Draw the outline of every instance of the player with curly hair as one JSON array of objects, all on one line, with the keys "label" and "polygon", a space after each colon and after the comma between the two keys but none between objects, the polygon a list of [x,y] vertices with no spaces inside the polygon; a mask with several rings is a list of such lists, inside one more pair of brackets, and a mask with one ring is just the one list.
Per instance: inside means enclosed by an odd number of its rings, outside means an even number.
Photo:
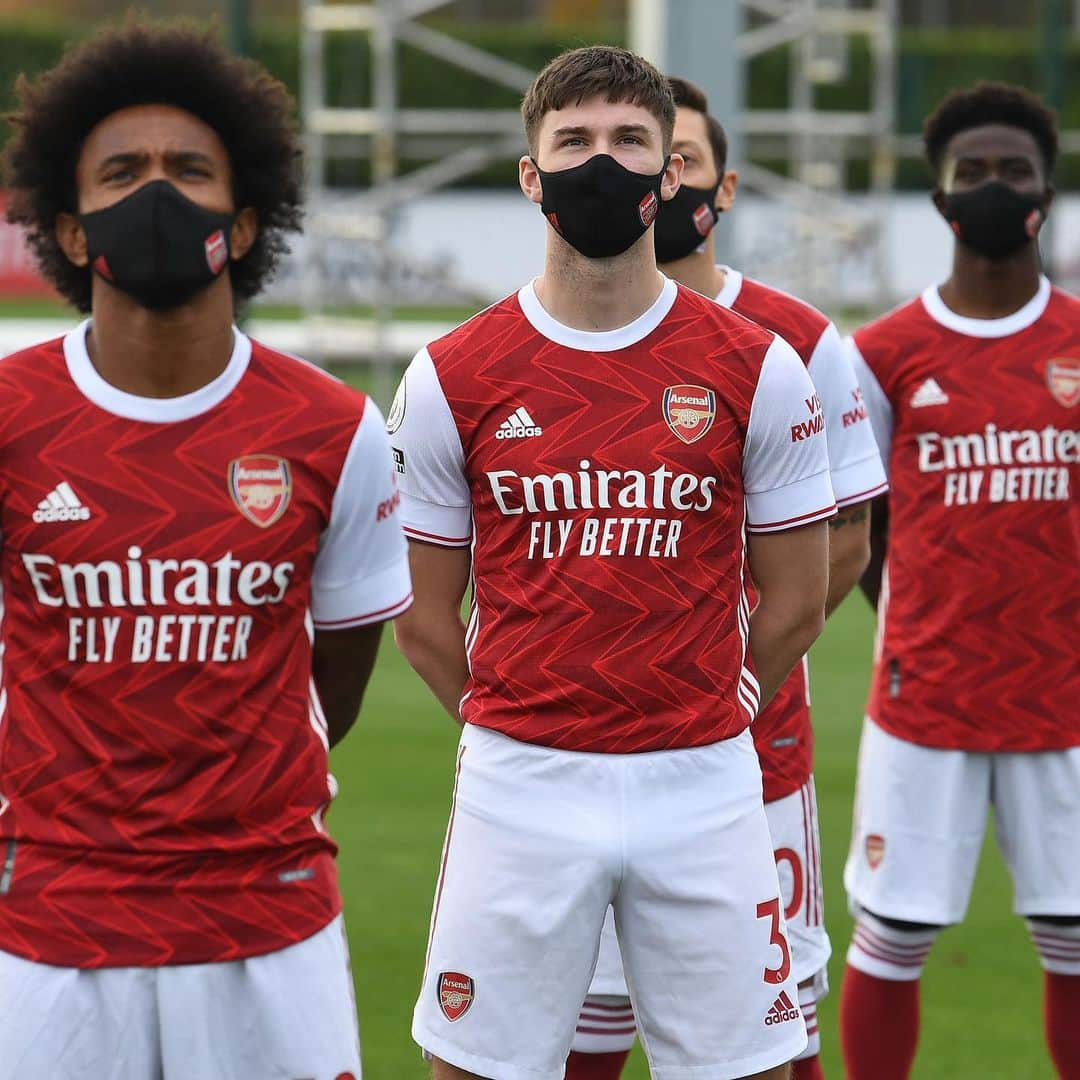
[{"label": "player with curly hair", "polygon": [[1006,83],[985,83],[949,94],[924,123],[926,153],[935,178],[933,203],[955,237],[952,270],[946,282],[854,333],[853,358],[882,458],[890,470],[890,493],[873,505],[870,566],[861,584],[878,611],[878,651],[861,743],[854,826],[844,879],[856,918],[842,991],[840,1036],[850,1080],[905,1080],[913,1065],[919,1029],[919,985],[925,959],[941,930],[964,919],[989,811],[1014,882],[1014,909],[1026,920],[1045,971],[1046,1041],[1061,1077],[1080,1077],[1080,870],[1075,855],[1080,823],[1080,671],[1075,660],[1078,593],[1077,408],[1080,403],[1080,301],[1051,285],[1041,270],[1038,234],[1052,203],[1057,141],[1055,116],[1033,93]]},{"label": "player with curly hair", "polygon": [[293,104],[282,85],[196,28],[131,22],[79,44],[34,83],[22,79],[6,161],[10,219],[23,225],[46,278],[89,318],[67,335],[0,360],[0,586],[4,600],[0,684],[0,1061],[4,1075],[129,1080],[151,1077],[359,1077],[359,1044],[332,842],[322,819],[336,789],[326,752],[352,725],[373,665],[383,623],[409,606],[411,594],[388,439],[376,405],[310,365],[267,349],[233,327],[235,307],[259,293],[301,219]]}]

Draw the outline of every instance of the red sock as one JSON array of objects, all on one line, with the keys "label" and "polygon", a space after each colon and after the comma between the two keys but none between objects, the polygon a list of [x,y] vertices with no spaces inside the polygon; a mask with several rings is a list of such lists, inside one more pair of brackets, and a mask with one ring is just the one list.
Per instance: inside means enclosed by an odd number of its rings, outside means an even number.
[{"label": "red sock", "polygon": [[849,1080],[907,1080],[914,1060],[919,1035],[919,982],[883,980],[869,975],[848,965],[845,970],[840,1001],[840,1031],[843,1056]]},{"label": "red sock", "polygon": [[824,1080],[824,1074],[821,1067],[819,1056],[815,1054],[813,1057],[795,1060],[792,1064],[791,1080]]},{"label": "red sock", "polygon": [[629,1056],[630,1050],[605,1053],[584,1053],[573,1050],[568,1057],[565,1075],[565,1080],[619,1080],[622,1069]]},{"label": "red sock", "polygon": [[1044,972],[1045,999],[1044,1004],[1045,1030],[1049,1051],[1062,1080],[1080,1080],[1080,976]]}]

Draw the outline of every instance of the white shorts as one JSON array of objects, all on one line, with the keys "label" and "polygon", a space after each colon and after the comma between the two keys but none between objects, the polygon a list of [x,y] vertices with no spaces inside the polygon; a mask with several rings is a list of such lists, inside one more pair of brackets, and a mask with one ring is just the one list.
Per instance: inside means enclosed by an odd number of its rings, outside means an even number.
[{"label": "white shorts", "polygon": [[[788,932],[795,982],[800,983],[814,979],[815,999],[820,1001],[828,992],[827,963],[831,953],[831,945],[824,923],[819,833],[815,787],[812,778],[800,790],[765,805],[765,812],[771,834]],[[589,995],[624,997],[628,995],[612,914],[610,909],[604,923],[598,960]]]},{"label": "white shorts", "polygon": [[852,906],[886,918],[935,925],[958,924],[965,915],[982,845],[988,809],[993,808],[997,838],[1014,883],[1014,911],[1023,916],[1080,916],[1080,861],[1076,857],[1080,825],[1080,747],[1062,751],[1023,753],[988,753],[928,748],[894,737],[867,719],[861,739],[852,840],[843,878]]},{"label": "white shorts", "polygon": [[761,793],[760,771],[750,733],[703,748],[625,755],[569,752],[523,743],[469,724],[463,729],[453,805],[436,893],[425,976],[413,1020],[413,1037],[426,1051],[460,1068],[500,1080],[561,1080],[580,1010],[593,974],[605,912],[613,906],[631,997],[654,1080],[744,1077],[795,1058],[806,1044]]},{"label": "white shorts", "polygon": [[43,965],[0,951],[0,1080],[150,1080],[162,1076],[176,1080],[361,1080],[360,1054],[351,976],[342,919],[338,917],[320,932],[289,948],[254,958],[232,962],[140,968],[125,967],[85,970]]}]

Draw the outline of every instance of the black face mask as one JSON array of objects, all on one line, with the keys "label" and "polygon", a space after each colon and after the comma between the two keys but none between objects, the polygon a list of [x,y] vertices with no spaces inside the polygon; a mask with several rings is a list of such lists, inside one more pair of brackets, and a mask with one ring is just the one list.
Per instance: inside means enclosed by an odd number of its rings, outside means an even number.
[{"label": "black face mask", "polygon": [[78,217],[86,233],[91,270],[146,308],[158,310],[179,307],[208,286],[223,272],[230,259],[229,234],[235,215],[210,211],[187,199],[169,180],[153,180],[113,205]]},{"label": "black face mask", "polygon": [[698,248],[715,226],[719,213],[714,206],[719,186],[719,181],[709,189],[696,188],[682,185],[672,199],[662,205],[658,214],[655,231],[655,240],[657,261],[662,264],[683,258]]},{"label": "black face mask", "polygon": [[542,211],[555,229],[567,242],[587,258],[605,258],[621,254],[634,244],[645,232],[655,219],[660,203],[660,187],[669,159],[665,159],[664,168],[654,176],[629,171],[608,154],[597,154],[580,166],[548,173],[536,166],[543,188]]},{"label": "black face mask", "polygon": [[944,197],[942,212],[962,244],[979,254],[992,259],[1005,258],[1014,254],[1035,238],[1045,218],[1046,195],[1021,194],[1002,181],[990,181],[968,191],[949,194]]}]

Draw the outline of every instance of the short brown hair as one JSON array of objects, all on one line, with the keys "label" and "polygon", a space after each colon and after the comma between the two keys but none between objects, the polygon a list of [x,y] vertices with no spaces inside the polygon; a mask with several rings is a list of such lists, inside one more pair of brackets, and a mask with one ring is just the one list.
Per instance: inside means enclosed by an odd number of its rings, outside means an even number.
[{"label": "short brown hair", "polygon": [[668,76],[668,81],[676,106],[700,113],[705,119],[708,138],[710,143],[718,175],[722,181],[726,165],[728,149],[726,134],[721,123],[709,113],[707,98],[703,90],[694,83],[680,77]]},{"label": "short brown hair", "polygon": [[566,51],[549,62],[532,83],[523,100],[521,110],[530,151],[535,153],[537,133],[546,113],[599,96],[604,96],[609,103],[626,102],[646,108],[659,122],[665,154],[670,148],[675,116],[675,105],[667,82],[652,64],[630,51],[617,47],[597,45]]}]

